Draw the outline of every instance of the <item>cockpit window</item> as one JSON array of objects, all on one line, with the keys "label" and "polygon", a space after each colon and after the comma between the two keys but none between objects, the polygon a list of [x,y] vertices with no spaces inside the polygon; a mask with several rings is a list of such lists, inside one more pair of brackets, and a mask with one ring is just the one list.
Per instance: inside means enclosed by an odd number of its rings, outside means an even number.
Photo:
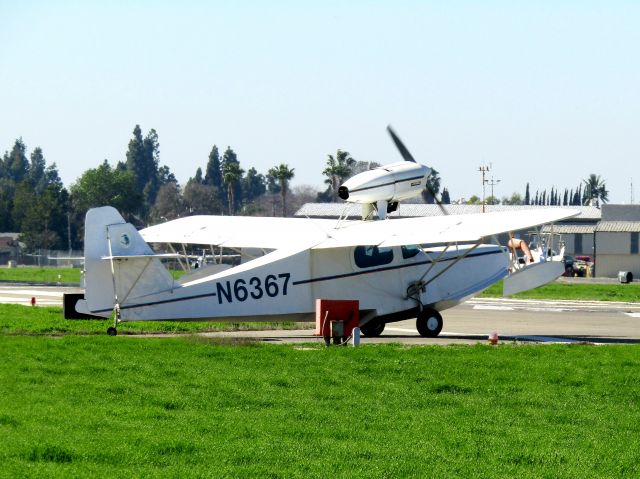
[{"label": "cockpit window", "polygon": [[421,250],[419,246],[415,245],[403,245],[401,247],[403,259],[406,259],[411,258],[417,255]]},{"label": "cockpit window", "polygon": [[356,265],[360,268],[366,268],[388,264],[393,261],[393,251],[390,247],[364,246],[357,246],[354,251],[354,258]]}]

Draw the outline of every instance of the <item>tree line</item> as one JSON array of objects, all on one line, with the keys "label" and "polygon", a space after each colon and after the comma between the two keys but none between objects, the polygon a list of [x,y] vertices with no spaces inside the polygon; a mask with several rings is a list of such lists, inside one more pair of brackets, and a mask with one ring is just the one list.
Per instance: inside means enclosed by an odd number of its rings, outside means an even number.
[{"label": "tree line", "polygon": [[[55,163],[47,166],[42,149],[38,147],[33,150],[28,159],[26,146],[21,138],[15,141],[11,151],[6,151],[0,160],[0,231],[21,232],[21,240],[29,245],[39,245],[46,249],[68,246],[70,201],[69,193],[63,186]],[[65,246],[63,239],[68,239]]]},{"label": "tree line", "polygon": [[[156,130],[151,128],[145,136],[139,125],[135,125],[126,153],[126,159],[113,165],[106,159],[98,167],[87,169],[67,190],[61,181],[56,164],[47,165],[42,149],[38,146],[29,154],[22,138],[17,139],[10,151],[6,151],[0,159],[0,231],[17,232],[29,251],[37,249],[69,249],[82,247],[84,217],[88,209],[98,206],[110,205],[118,209],[124,217],[138,227],[193,214],[277,214],[288,215],[287,196],[290,181],[294,176],[294,169],[283,163],[274,166],[263,175],[254,168],[243,169],[234,150],[229,146],[221,156],[217,146],[213,144],[204,172],[200,166],[182,189],[168,165],[160,165],[160,143]],[[307,201],[314,200],[303,187],[301,196]]]},{"label": "tree line", "polygon": [[221,153],[217,146],[213,145],[204,168],[199,167],[182,187],[167,165],[160,165],[160,143],[156,129],[151,129],[144,135],[140,126],[136,124],[129,142],[125,158],[113,165],[106,159],[97,167],[88,169],[67,189],[61,181],[56,164],[47,165],[42,149],[38,146],[29,154],[22,138],[17,139],[10,151],[6,151],[0,159],[0,231],[18,232],[28,251],[39,249],[74,249],[82,247],[84,219],[87,209],[108,204],[114,207],[129,221],[139,228],[147,225],[195,214],[290,215],[303,203],[319,200],[335,202],[338,186],[356,171],[373,166],[353,160],[348,152],[338,151],[336,155],[328,155],[327,166],[323,172],[326,177],[327,189],[321,193],[308,186],[299,187],[291,191],[290,182],[296,171],[284,163],[276,164],[264,174],[251,167],[245,169],[241,164],[235,151],[229,146]]},{"label": "tree line", "polygon": [[[550,191],[545,190],[536,190],[535,194],[531,194],[530,183],[526,184],[524,195],[514,192],[511,196],[502,198],[501,200],[493,196],[485,197],[485,204],[492,205],[502,204],[507,205],[527,205],[550,206],[583,206],[588,205],[597,206],[608,202],[609,198],[609,192],[603,179],[599,175],[591,174],[574,188],[564,188],[562,194],[559,189],[552,187]],[[463,203],[470,204],[481,204],[482,199],[475,195]]]},{"label": "tree line", "polygon": [[[244,169],[235,151],[229,146],[222,152],[213,144],[203,170],[200,166],[184,185],[180,185],[168,166],[160,164],[160,145],[158,133],[152,128],[144,136],[140,125],[135,125],[124,159],[113,165],[106,159],[97,167],[86,170],[68,189],[64,187],[55,163],[47,165],[42,149],[38,146],[29,154],[22,138],[17,139],[11,149],[0,158],[0,231],[17,232],[29,251],[40,249],[82,249],[84,218],[87,210],[95,206],[111,205],[138,228],[184,216],[199,214],[252,215],[290,215],[305,202],[336,202],[339,186],[351,176],[381,165],[374,162],[357,161],[347,151],[338,149],[335,154],[328,154],[323,172],[326,189],[319,192],[308,185],[291,190],[290,183],[296,170],[283,163],[275,165],[264,174],[251,167]],[[502,198],[502,204],[563,205],[585,204],[591,201],[608,201],[608,190],[598,175],[592,175],[575,189],[565,191],[561,196],[556,189],[529,194],[529,183],[523,197],[516,193],[509,198]],[[442,187],[439,173],[433,169],[420,199],[426,203],[451,203],[449,190]],[[484,200],[489,204],[501,203],[495,197]],[[465,203],[480,203],[480,199],[474,196]]]},{"label": "tree line", "polygon": [[574,188],[568,189],[566,187],[561,195],[559,189],[552,188],[549,193],[545,190],[535,192],[535,196],[530,196],[530,189],[529,184],[527,182],[524,200],[524,204],[529,205],[573,206],[586,205],[593,205],[597,206],[601,203],[607,203],[609,192],[603,179],[599,175],[591,174]]}]

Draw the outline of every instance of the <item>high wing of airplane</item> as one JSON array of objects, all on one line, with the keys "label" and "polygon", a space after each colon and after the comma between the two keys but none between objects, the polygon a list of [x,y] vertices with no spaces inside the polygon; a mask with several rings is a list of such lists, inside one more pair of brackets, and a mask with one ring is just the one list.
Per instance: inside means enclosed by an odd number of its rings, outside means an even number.
[{"label": "high wing of airplane", "polygon": [[[270,321],[314,321],[316,299],[359,300],[361,332],[369,336],[381,335],[386,323],[414,317],[420,335],[434,337],[440,333],[443,323],[440,312],[461,302],[507,276],[505,286],[513,276],[512,292],[538,286],[560,275],[563,271],[562,262],[546,261],[525,265],[514,271],[509,249],[493,240],[495,235],[554,222],[577,215],[577,211],[560,208],[538,209],[527,211],[398,219],[384,218],[399,200],[420,194],[432,169],[416,162],[391,129],[393,139],[405,160],[357,175],[344,183],[341,196],[363,205],[363,220],[354,221],[299,218],[274,218],[199,216],[181,218],[138,231],[112,207],[93,208],[87,212],[85,226],[85,294],[69,307],[69,316],[80,315],[108,318],[115,312],[115,324],[107,332],[114,335],[119,321],[156,320]],[[262,252],[251,260],[232,267],[223,264],[200,268],[175,281],[160,260],[176,254],[158,255],[150,248],[150,243],[192,244],[236,250],[258,249]]]},{"label": "high wing of airplane", "polygon": [[578,214],[573,210],[557,208],[547,210],[533,209],[525,211],[458,215],[394,219],[383,221],[339,221],[326,219],[259,217],[210,216],[189,216],[139,230],[143,238],[147,243],[167,243],[213,245],[232,248],[250,248],[277,249],[286,245],[293,247],[300,245],[315,249],[321,249],[359,245],[369,245],[381,247],[399,246],[405,244],[445,245],[451,243],[472,243],[499,234],[553,222]]}]

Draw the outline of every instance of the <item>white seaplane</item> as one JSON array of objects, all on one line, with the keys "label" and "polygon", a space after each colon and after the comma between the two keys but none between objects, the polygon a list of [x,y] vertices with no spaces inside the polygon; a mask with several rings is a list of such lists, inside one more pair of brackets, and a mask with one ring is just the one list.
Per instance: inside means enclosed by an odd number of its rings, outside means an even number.
[{"label": "white seaplane", "polygon": [[[93,208],[87,212],[85,227],[85,294],[65,304],[65,317],[89,316],[116,319],[108,334],[115,335],[118,322],[146,320],[225,321],[315,321],[315,299],[359,300],[361,332],[366,336],[379,336],[388,322],[416,318],[417,332],[426,337],[437,337],[443,326],[441,311],[456,305],[505,277],[505,288],[514,281],[509,293],[538,286],[558,277],[564,270],[562,262],[546,261],[528,264],[511,272],[509,247],[497,245],[496,235],[554,222],[578,214],[575,210],[556,208],[509,212],[398,219],[384,217],[397,207],[398,201],[421,194],[432,170],[416,161],[389,127],[390,133],[405,160],[358,174],[340,186],[339,194],[345,201],[362,203],[363,219],[358,221],[297,218],[210,216],[190,216],[163,223],[138,231],[112,207]],[[265,254],[236,266],[220,264],[198,268],[175,281],[160,260],[174,254],[155,254],[148,243],[191,244],[242,251],[259,249]]]}]

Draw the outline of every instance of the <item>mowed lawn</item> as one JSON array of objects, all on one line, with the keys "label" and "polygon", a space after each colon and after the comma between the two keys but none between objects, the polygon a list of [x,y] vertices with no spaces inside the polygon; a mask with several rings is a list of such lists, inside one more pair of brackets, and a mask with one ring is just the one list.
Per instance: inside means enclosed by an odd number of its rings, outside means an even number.
[{"label": "mowed lawn", "polygon": [[[76,320],[67,320],[63,318],[62,307],[36,307],[8,304],[0,304],[0,335],[64,335],[69,334],[94,335],[105,335],[108,327],[113,325],[113,320],[106,319]],[[131,321],[118,324],[118,334],[141,334],[174,333],[180,334],[213,331],[288,329],[309,328],[313,327],[313,323],[277,322],[244,322],[234,323],[163,321]]]},{"label": "mowed lawn", "polygon": [[640,346],[497,346],[405,347],[398,345],[363,346],[359,348],[238,344],[227,344],[190,336],[172,339],[68,335],[56,338],[41,336],[0,336],[0,475],[7,477],[542,477],[639,477],[640,469]]}]

